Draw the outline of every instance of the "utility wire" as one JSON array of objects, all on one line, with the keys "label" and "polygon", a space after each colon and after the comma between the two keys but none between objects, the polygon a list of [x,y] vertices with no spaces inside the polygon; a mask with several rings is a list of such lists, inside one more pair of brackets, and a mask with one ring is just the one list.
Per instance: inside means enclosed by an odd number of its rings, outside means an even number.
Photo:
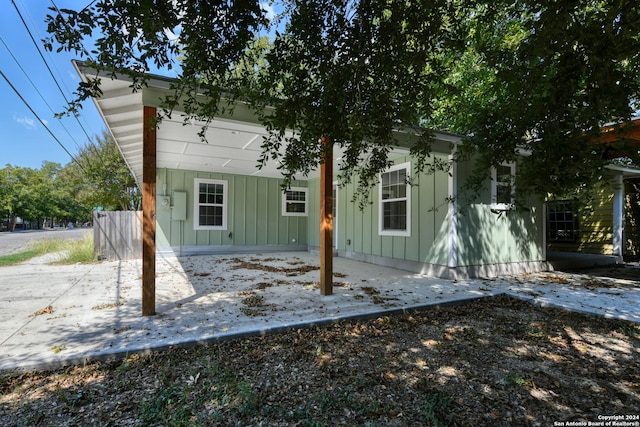
[{"label": "utility wire", "polygon": [[[54,0],[50,0],[53,7],[58,15],[64,22],[67,27],[68,28],[72,30],[73,29],[69,23],[62,14],[62,13],[58,7],[55,3]],[[90,53],[86,48],[82,42],[79,43],[82,45],[83,52],[89,59],[93,60],[93,59]],[[97,0],[93,0],[91,3],[81,10],[81,12],[92,6]]]},{"label": "utility wire", "polygon": [[[67,19],[65,18],[61,11],[53,0],[50,1],[57,14],[63,21],[68,29],[73,30]],[[80,40],[79,42],[82,46],[82,50],[84,55],[86,55],[89,59],[94,60],[91,54]],[[79,12],[81,13],[92,6],[97,0],[92,1]],[[89,125],[88,124],[85,119],[85,124]]]},{"label": "utility wire", "polygon": [[[80,11],[81,13],[92,6],[98,0],[94,0],[86,6]],[[56,7],[53,1],[54,0],[51,0],[52,4],[54,4],[54,8],[55,7],[57,11],[58,10],[57,5]]]},{"label": "utility wire", "polygon": [[[40,56],[50,74],[59,90],[64,99],[67,104],[69,104],[69,100],[68,100],[57,79],[50,67],[42,52],[29,27],[23,17],[19,9],[14,0],[11,1],[22,22],[28,33]],[[85,129],[80,122],[76,116],[76,119],[78,122],[88,140],[91,139]]]},{"label": "utility wire", "polygon": [[11,88],[32,113],[44,127],[49,133],[53,138],[62,148],[77,165],[86,173],[86,171],[82,165],[78,161],[67,149],[64,145],[56,136],[50,129],[46,124],[34,110],[8,78],[0,68],[0,74]]},{"label": "utility wire", "polygon": [[[2,37],[0,35],[0,41],[4,46],[17,65],[36,91],[40,97],[47,106],[53,115],[55,116],[55,112],[38,88],[34,83],[13,53]],[[69,136],[74,142],[77,148],[81,148],[78,143],[70,132],[66,127],[60,119],[60,124]]]},{"label": "utility wire", "polygon": [[[40,56],[43,61],[66,103],[68,104],[69,102],[57,79],[49,65],[41,50],[23,16],[16,4],[14,0],[12,0],[12,3],[30,37]],[[90,150],[93,146],[92,139],[79,119],[78,115],[74,115],[75,119],[85,135],[87,139],[86,147]],[[69,132],[60,119],[60,123],[65,130],[69,135],[76,145],[76,146],[81,152],[82,149],[77,142]],[[86,169],[81,165],[79,160],[70,155],[74,162],[79,165],[82,171],[86,173],[87,169]],[[62,14],[58,8],[52,0],[52,3],[58,14]],[[98,155],[104,163],[104,159],[102,157],[102,153],[98,151]],[[14,56],[14,60],[18,63],[18,66],[22,69],[18,61],[17,61]],[[58,143],[62,145],[62,144],[58,139],[54,137]],[[28,16],[28,9],[23,5]],[[49,105],[45,102],[52,112],[54,112]],[[8,49],[13,58],[13,55],[8,47],[6,48]],[[88,53],[86,47],[84,50],[87,55]],[[68,23],[65,19],[65,23],[68,27]],[[52,132],[48,128],[47,129],[51,134]],[[69,153],[64,146],[62,147]],[[33,30],[37,32],[37,28]],[[88,7],[94,3],[91,3]]]},{"label": "utility wire", "polygon": [[[28,8],[22,0],[18,0],[21,5],[23,12],[26,16],[29,23],[38,40],[42,41],[44,38],[39,34],[37,25],[35,23],[33,18],[30,13]],[[58,77],[63,76],[57,66],[55,61],[52,61],[51,54],[48,51],[46,55]],[[71,93],[71,91],[67,85],[64,79],[60,79],[63,87],[67,93]]]},{"label": "utility wire", "polygon": [[39,46],[32,33],[29,27],[23,17],[19,9],[14,0],[11,0],[12,3],[21,20],[37,50],[41,58],[57,86],[60,92],[65,100],[65,102],[69,103],[67,98],[48,64],[41,51]]},{"label": "utility wire", "polygon": [[[69,30],[73,31],[73,28],[56,4],[54,0],[50,0],[53,8]],[[95,144],[87,144],[87,151],[92,151],[102,160],[103,164],[107,164],[104,160],[104,153],[95,146]],[[89,59],[94,60],[91,54],[84,45],[81,40],[80,42],[84,55],[86,55]],[[88,5],[83,8],[80,12],[81,13],[91,7],[98,0],[92,0]],[[99,137],[95,137],[97,141],[100,141]]]},{"label": "utility wire", "polygon": [[[55,11],[65,24],[68,29],[73,31],[73,27],[69,23],[58,7],[54,0],[50,0],[51,3]],[[84,45],[80,39],[79,43],[82,47],[83,54],[92,61],[93,59],[91,54],[88,50]],[[81,13],[85,10],[91,7],[97,0],[92,1],[79,12]]]}]

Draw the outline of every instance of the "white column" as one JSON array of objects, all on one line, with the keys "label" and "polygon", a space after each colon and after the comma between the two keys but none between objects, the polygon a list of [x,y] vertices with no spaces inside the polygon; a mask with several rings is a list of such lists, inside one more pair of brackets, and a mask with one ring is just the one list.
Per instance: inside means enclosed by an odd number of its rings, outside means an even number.
[{"label": "white column", "polygon": [[613,251],[614,255],[621,256],[623,255],[623,240],[624,218],[624,186],[622,173],[615,176],[613,206]]}]

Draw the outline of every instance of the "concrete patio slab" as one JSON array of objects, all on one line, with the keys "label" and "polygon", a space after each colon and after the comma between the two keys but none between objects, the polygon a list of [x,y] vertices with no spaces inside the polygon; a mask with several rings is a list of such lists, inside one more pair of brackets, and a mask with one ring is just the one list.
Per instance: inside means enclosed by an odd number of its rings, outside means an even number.
[{"label": "concrete patio slab", "polygon": [[506,293],[542,304],[640,322],[640,283],[601,277],[598,281],[586,274],[550,272],[492,279],[446,280],[340,258],[334,258],[334,295],[321,297],[317,284],[319,280],[318,257],[305,252],[246,255],[213,255],[188,257],[158,256],[156,271],[156,316],[141,317],[141,262],[137,260],[66,266],[48,265],[46,256],[18,266],[0,268],[0,370],[53,368],[65,365],[125,356],[131,353],[175,346],[189,346],[214,340],[256,334],[362,316],[380,316],[401,310],[423,309]]}]

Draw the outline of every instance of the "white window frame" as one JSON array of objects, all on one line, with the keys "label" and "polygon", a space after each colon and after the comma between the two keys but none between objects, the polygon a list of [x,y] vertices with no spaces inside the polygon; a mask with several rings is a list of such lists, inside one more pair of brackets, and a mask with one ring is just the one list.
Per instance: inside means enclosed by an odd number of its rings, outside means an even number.
[{"label": "white window frame", "polygon": [[[224,180],[199,178],[194,178],[194,230],[227,230],[228,192],[228,181]],[[204,183],[205,184],[214,184],[223,186],[223,200],[222,204],[204,204],[199,202],[199,195],[200,197],[199,186]],[[199,220],[199,209],[201,205],[218,206],[222,206],[222,225],[200,225]]]},{"label": "white window frame", "polygon": [[[379,235],[384,236],[388,236],[411,237],[411,186],[409,182],[411,175],[411,163],[409,162],[404,163],[392,166],[379,175],[379,195],[378,199],[379,207]],[[406,169],[406,188],[405,197],[390,199],[383,199],[383,175],[392,172],[402,169]],[[396,229],[384,229],[384,203],[397,202],[399,201],[406,201],[406,229],[402,230]]]},{"label": "white window frame", "polygon": [[514,208],[515,204],[514,196],[515,192],[515,187],[514,182],[516,170],[516,166],[515,163],[502,163],[501,166],[510,168],[510,174],[512,178],[510,183],[508,184],[511,188],[511,196],[510,203],[498,202],[498,187],[502,185],[506,185],[504,181],[498,181],[498,173],[497,168],[493,167],[492,169],[491,184],[491,208],[495,210],[509,210]]},{"label": "white window frame", "polygon": [[546,203],[546,226],[547,242],[568,243],[573,243],[577,241],[579,229],[577,213],[574,204],[573,200],[557,200]]},{"label": "white window frame", "polygon": [[[308,207],[309,201],[308,188],[304,187],[291,187],[282,193],[282,207],[281,211],[283,216],[308,216],[309,209]],[[304,201],[304,212],[287,212],[287,202],[300,203],[300,204],[303,202],[296,200],[291,200],[287,199],[287,191],[292,191],[304,193],[305,200]]]}]

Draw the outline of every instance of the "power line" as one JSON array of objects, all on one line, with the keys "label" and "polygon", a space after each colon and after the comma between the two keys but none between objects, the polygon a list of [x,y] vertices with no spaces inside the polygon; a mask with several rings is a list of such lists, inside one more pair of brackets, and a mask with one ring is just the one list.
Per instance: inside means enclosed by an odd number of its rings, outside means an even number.
[{"label": "power line", "polygon": [[[39,41],[44,39],[38,32],[38,27],[35,23],[33,18],[27,6],[25,6],[24,2],[21,0],[20,1],[22,9],[26,16],[32,29],[36,35]],[[49,60],[53,68],[59,77],[63,76],[57,66],[56,62],[51,60],[51,52],[47,52],[46,56]],[[62,85],[66,92],[67,93],[71,93],[71,91],[67,85],[64,79],[61,79]]]},{"label": "power line", "polygon": [[[72,30],[73,29],[69,23],[62,14],[60,10],[55,3],[54,0],[50,0],[53,7],[58,15],[64,22],[67,27],[68,28]],[[80,40],[80,44],[82,45],[83,52],[89,59],[93,59],[90,53],[86,48],[82,42]],[[92,6],[97,0],[94,0],[84,8],[82,9],[80,13]]]},{"label": "power line", "polygon": [[[45,98],[38,88],[29,76],[29,75],[20,63],[2,37],[0,37],[0,41],[4,46],[17,65],[31,84],[38,94],[43,101],[47,106],[53,115],[55,116],[55,112]],[[60,121],[60,124],[69,136],[74,142],[77,148],[81,148],[78,143],[70,132],[66,127],[62,121]]]},{"label": "power line", "polygon": [[[11,1],[23,24],[29,35],[41,58],[55,83],[57,87],[64,99],[67,104],[69,104],[69,100],[68,100],[57,79],[50,67],[42,52],[29,27],[23,17],[17,5],[14,0]],[[84,127],[80,122],[76,115],[76,119],[88,140],[91,139],[88,134]]]},{"label": "power line", "polygon": [[65,100],[65,102],[69,103],[67,98],[48,64],[41,51],[29,27],[23,17],[21,13],[14,0],[11,1],[22,22],[38,52],[41,58],[44,63],[57,86],[60,92]]},{"label": "power line", "polygon": [[[81,117],[86,127],[91,127],[84,116],[73,115],[74,117],[84,132],[90,142],[92,138],[88,136],[86,131],[84,131],[85,128],[80,122]],[[56,12],[64,22],[67,28],[72,29],[68,21],[62,14],[60,10],[53,0],[51,0],[51,3]],[[35,32],[38,33],[37,26],[35,25],[27,7],[22,2],[22,5],[26,13],[30,20]],[[81,41],[79,41],[83,48],[83,52],[89,59],[93,59],[90,53]],[[79,12],[81,13],[85,10],[92,6],[97,0],[93,0]],[[53,65],[59,75],[61,75],[60,71],[57,67],[54,60]],[[68,92],[71,92],[66,85],[64,80],[62,80],[63,85]],[[50,54],[48,58],[51,58]],[[41,38],[39,34],[37,35]]]},{"label": "power line", "polygon": [[[30,37],[40,56],[66,103],[70,104],[63,90],[49,65],[23,16],[16,4],[14,0],[12,0],[12,3]],[[74,114],[73,116],[84,133],[87,139],[86,147],[89,149],[93,146],[93,140],[89,135],[82,123],[80,121],[79,116]],[[18,61],[5,43],[5,46],[20,68],[29,80],[44,101],[55,116],[55,114],[40,92],[28,76]],[[45,125],[48,131],[70,156],[76,164],[80,167],[82,171],[86,173],[86,169],[80,164],[79,158],[75,158],[71,155],[60,141],[55,137],[50,129]],[[60,119],[60,124],[71,138],[79,150],[82,150],[78,143],[68,130]],[[59,15],[61,12],[52,0],[53,6]],[[31,19],[28,9],[23,5],[26,15]],[[68,22],[63,18],[66,25],[69,26]],[[34,25],[34,30],[37,34],[37,29]],[[102,158],[102,154],[98,152],[99,157]],[[84,49],[86,54],[90,56],[86,50]],[[14,86],[14,91],[18,90]],[[27,102],[21,97],[25,103]],[[53,66],[56,66],[54,61]],[[29,107],[32,112],[34,111]],[[92,3],[87,7],[91,6]]]},{"label": "power line", "polygon": [[62,148],[77,165],[86,173],[86,171],[76,158],[71,154],[60,140],[56,136],[50,129],[47,125],[34,110],[26,100],[17,89],[11,82],[0,68],[0,74],[11,88],[32,113],[44,127],[49,133],[53,138]]},{"label": "power line", "polygon": [[[56,4],[54,0],[50,0],[53,7],[60,18],[61,18],[65,25],[69,30],[73,31],[73,28]],[[95,147],[93,143],[87,145],[87,150],[91,151],[95,149],[95,153],[104,163],[103,153]],[[82,47],[83,52],[89,59],[94,60],[91,54],[84,45],[80,39],[79,43]],[[98,0],[92,0],[88,5],[83,8],[80,12],[81,13],[91,7]],[[98,139],[97,135],[95,139]]]}]

